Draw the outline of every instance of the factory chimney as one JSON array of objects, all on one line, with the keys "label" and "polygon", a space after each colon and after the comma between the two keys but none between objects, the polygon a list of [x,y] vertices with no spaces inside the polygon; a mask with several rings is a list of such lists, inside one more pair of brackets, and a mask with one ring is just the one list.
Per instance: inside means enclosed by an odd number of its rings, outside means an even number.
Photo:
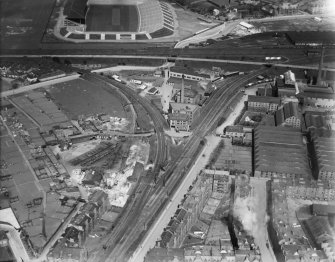
[{"label": "factory chimney", "polygon": [[321,56],[319,66],[317,78],[317,86],[321,86],[322,84],[322,72],[323,62],[325,49],[323,45],[322,47]]},{"label": "factory chimney", "polygon": [[180,103],[184,103],[184,73],[182,76],[182,83],[181,90]]}]

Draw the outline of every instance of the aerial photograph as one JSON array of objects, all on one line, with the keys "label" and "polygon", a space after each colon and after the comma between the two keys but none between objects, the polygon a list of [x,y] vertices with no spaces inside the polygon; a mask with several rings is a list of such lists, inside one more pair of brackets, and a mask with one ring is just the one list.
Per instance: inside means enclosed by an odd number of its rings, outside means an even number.
[{"label": "aerial photograph", "polygon": [[335,0],[0,0],[0,262],[335,262]]}]

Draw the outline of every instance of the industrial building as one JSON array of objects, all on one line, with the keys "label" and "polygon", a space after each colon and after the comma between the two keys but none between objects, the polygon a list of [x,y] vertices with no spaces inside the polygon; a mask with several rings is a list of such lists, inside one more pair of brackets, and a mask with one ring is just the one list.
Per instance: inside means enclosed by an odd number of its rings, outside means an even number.
[{"label": "industrial building", "polygon": [[298,103],[293,102],[289,102],[289,103],[284,104],[284,106],[275,112],[275,120],[276,126],[290,126],[296,128],[300,128],[301,124],[301,118],[298,107]]},{"label": "industrial building", "polygon": [[303,179],[310,177],[311,173],[307,152],[307,148],[304,142],[303,137],[299,130],[293,128],[283,127],[261,126],[255,127],[254,136],[254,173],[255,177],[275,178],[282,179],[302,178]]},{"label": "industrial building", "polygon": [[295,32],[290,32],[286,33],[287,39],[293,44],[299,46],[331,46],[335,45],[335,32],[329,31],[315,31],[297,32],[293,31]]},{"label": "industrial building", "polygon": [[248,110],[254,111],[273,112],[277,110],[281,103],[281,99],[277,97],[263,96],[259,96],[249,95],[248,98]]},{"label": "industrial building", "polygon": [[335,182],[335,161],[334,163],[335,155],[335,138],[319,137],[314,139],[314,147],[315,149],[318,166],[318,179],[326,181],[333,183]]}]

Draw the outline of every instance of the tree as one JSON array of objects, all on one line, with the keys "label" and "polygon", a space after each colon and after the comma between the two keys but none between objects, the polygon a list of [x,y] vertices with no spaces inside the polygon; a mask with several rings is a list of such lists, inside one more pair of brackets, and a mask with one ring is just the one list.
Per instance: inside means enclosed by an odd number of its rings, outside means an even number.
[{"label": "tree", "polygon": [[61,63],[60,59],[58,58],[60,57],[54,57],[52,58],[53,62],[57,63]]}]

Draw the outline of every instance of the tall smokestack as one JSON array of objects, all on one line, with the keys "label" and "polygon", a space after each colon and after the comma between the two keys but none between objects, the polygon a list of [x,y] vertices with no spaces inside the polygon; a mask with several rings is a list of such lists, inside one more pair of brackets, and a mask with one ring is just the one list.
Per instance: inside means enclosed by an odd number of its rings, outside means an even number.
[{"label": "tall smokestack", "polygon": [[183,103],[184,103],[184,73],[182,76],[182,80],[181,93],[180,102]]},{"label": "tall smokestack", "polygon": [[320,86],[321,86],[322,82],[322,75],[323,61],[325,49],[323,45],[322,48],[321,56],[319,66],[317,80],[317,85]]}]

